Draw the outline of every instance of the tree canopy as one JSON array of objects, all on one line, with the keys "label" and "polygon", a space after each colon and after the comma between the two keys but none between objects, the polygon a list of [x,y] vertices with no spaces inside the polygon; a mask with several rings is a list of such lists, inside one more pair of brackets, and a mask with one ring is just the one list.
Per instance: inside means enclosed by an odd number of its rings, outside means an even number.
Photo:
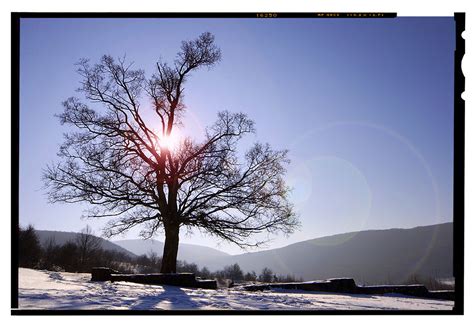
[{"label": "tree canopy", "polygon": [[269,144],[256,143],[247,150],[242,160],[238,155],[237,144],[244,136],[255,132],[254,122],[245,114],[223,111],[218,114],[217,120],[206,129],[203,142],[185,137],[172,149],[168,143],[178,125],[182,125],[186,107],[183,102],[184,86],[191,74],[203,67],[212,68],[221,58],[221,51],[214,43],[214,35],[205,32],[195,40],[183,42],[172,65],[158,60],[154,75],[147,78],[143,70],[137,69],[123,59],[116,60],[110,56],[103,56],[99,63],[91,64],[89,60],[80,60],[77,70],[82,79],[79,92],[84,98],[72,97],[63,102],[64,112],[59,115],[60,122],[73,127],[73,131],[66,133],[58,154],[60,161],[45,168],[44,177],[50,201],[71,203],[86,202],[91,206],[84,214],[89,217],[110,218],[104,235],[112,236],[126,231],[135,226],[142,226],[141,236],[152,237],[159,229],[164,229],[166,238],[163,259],[163,272],[175,271],[180,227],[196,228],[242,247],[260,245],[251,235],[265,231],[291,233],[298,224],[293,207],[288,198],[289,190],[284,181],[285,168],[289,162],[286,150],[273,150]]}]

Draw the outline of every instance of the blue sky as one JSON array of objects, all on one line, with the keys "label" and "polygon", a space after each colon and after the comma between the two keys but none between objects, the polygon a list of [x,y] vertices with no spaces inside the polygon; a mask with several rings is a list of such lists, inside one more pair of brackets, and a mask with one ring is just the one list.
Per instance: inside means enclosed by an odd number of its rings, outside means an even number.
[{"label": "blue sky", "polygon": [[[294,242],[326,235],[358,230],[427,225],[452,220],[453,142],[453,91],[455,28],[453,17],[389,19],[280,19],[276,20],[230,19],[21,19],[20,91],[20,224],[25,225],[31,223],[38,229],[78,231],[88,224],[99,234],[104,221],[79,219],[84,205],[48,204],[41,180],[41,170],[49,163],[57,160],[56,153],[66,130],[53,115],[62,112],[61,102],[75,93],[80,81],[73,64],[83,57],[96,61],[104,54],[127,57],[150,76],[158,59],[173,60],[182,40],[191,40],[206,30],[213,33],[222,52],[222,60],[214,69],[197,71],[186,85],[185,103],[188,107],[185,132],[197,137],[201,129],[213,122],[219,110],[246,112],[256,123],[257,135],[243,144],[256,140],[272,143],[273,148],[289,148],[292,161],[287,176],[288,183],[294,188],[292,197],[303,227],[288,238],[279,236],[265,248],[279,247]],[[216,246],[216,240],[196,234],[180,236],[183,242]],[[238,248],[223,243],[219,248],[232,253],[240,252]],[[136,238],[138,232],[132,231],[125,238]]]}]

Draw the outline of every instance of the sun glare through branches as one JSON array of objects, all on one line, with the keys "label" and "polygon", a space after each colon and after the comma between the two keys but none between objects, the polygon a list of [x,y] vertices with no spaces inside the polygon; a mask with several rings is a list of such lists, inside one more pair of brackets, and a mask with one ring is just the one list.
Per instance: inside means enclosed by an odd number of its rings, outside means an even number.
[{"label": "sun glare through branches", "polygon": [[161,148],[170,150],[172,152],[176,150],[179,146],[180,142],[180,135],[178,131],[174,130],[170,135],[165,135],[161,137],[158,141],[158,144]]}]

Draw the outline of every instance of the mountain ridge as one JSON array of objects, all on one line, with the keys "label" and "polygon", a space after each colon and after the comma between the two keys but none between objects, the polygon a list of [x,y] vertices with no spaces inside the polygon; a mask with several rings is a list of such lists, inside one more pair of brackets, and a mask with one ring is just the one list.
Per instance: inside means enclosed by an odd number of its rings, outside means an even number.
[{"label": "mountain ridge", "polygon": [[372,229],[364,230],[352,231],[341,233],[337,233],[329,235],[322,236],[299,241],[283,246],[275,248],[269,249],[265,249],[253,252],[249,252],[236,254],[228,254],[234,256],[238,256],[247,254],[267,252],[270,251],[283,249],[291,246],[310,241],[323,240],[329,238],[339,237],[351,235],[360,233],[369,232],[388,231],[407,230],[411,230],[428,227],[432,227],[444,225],[450,225],[454,222],[444,222],[442,223],[425,225],[421,226],[409,227],[411,228],[396,227],[385,229]]},{"label": "mountain ridge", "polygon": [[238,263],[243,270],[260,272],[263,267],[268,267],[278,274],[291,274],[308,280],[338,277],[353,277],[360,283],[402,282],[413,276],[433,277],[437,278],[452,277],[453,251],[453,241],[452,222],[416,227],[408,229],[396,228],[381,230],[367,230],[340,234],[311,239],[291,244],[284,247],[231,256],[224,260],[210,262],[207,267],[212,270],[219,269],[232,263]]},{"label": "mountain ridge", "polygon": [[[398,228],[356,231],[320,237],[293,243],[283,247],[233,255],[210,247],[181,243],[178,253],[178,259],[197,264],[200,268],[206,267],[212,271],[219,270],[228,265],[236,263],[246,272],[255,271],[258,275],[265,266],[271,269],[277,274],[285,275],[289,274],[309,280],[322,279],[337,277],[353,277],[358,283],[371,284],[390,282],[402,282],[413,276],[443,278],[453,278],[453,222],[446,222],[438,224],[408,228]],[[134,255],[148,254],[151,250],[161,256],[164,243],[158,240],[145,240],[139,239],[110,241],[102,239],[105,244],[110,244]],[[67,234],[71,237],[79,234],[72,232],[38,230],[39,233],[51,232],[59,234]],[[40,240],[45,243],[45,236]]]},{"label": "mountain ridge", "polygon": [[[41,246],[43,247],[47,246],[49,240],[53,240],[56,245],[63,245],[68,242],[74,242],[76,238],[81,232],[58,231],[46,230],[35,230],[40,242]],[[102,249],[111,251],[115,251],[120,252],[126,254],[131,257],[135,257],[135,254],[122,247],[117,245],[111,241],[105,239],[98,236],[92,235],[96,238],[100,239],[100,245]]]}]

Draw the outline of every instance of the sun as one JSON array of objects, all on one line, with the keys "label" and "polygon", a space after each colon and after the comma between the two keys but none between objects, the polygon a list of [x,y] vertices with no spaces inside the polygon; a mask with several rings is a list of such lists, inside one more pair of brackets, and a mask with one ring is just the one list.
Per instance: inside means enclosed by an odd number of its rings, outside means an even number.
[{"label": "sun", "polygon": [[169,135],[161,137],[159,141],[159,145],[163,148],[167,149],[171,151],[176,150],[179,145],[180,142],[180,138],[178,132],[175,131]]}]

